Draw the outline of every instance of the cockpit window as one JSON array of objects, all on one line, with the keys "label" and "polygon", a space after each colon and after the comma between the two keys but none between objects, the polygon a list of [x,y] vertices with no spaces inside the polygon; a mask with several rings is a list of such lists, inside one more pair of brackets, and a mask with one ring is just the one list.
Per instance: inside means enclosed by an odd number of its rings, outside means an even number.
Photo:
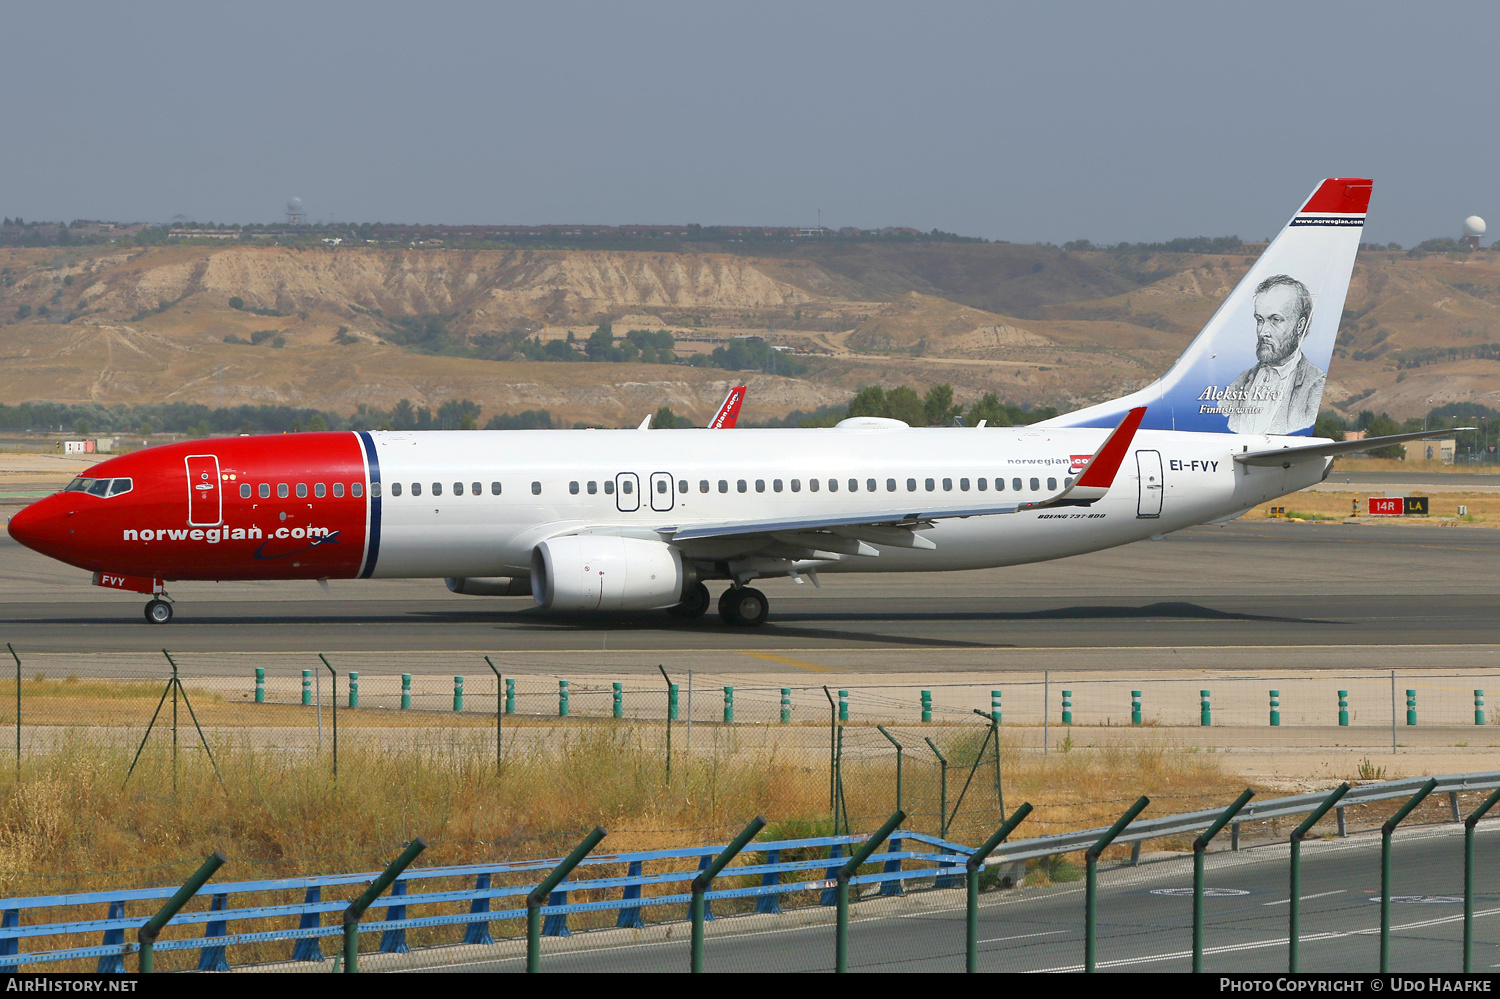
[{"label": "cockpit window", "polygon": [[71,481],[64,491],[71,492],[85,492],[91,495],[102,497],[114,496],[130,491],[133,487],[133,480],[128,478],[100,479],[79,477]]}]

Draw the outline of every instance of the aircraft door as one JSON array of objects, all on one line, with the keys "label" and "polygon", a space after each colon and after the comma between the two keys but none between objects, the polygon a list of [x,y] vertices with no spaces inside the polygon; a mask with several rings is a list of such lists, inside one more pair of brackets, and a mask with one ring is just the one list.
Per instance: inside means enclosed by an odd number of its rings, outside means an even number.
[{"label": "aircraft door", "polygon": [[188,504],[188,525],[193,526],[211,526],[219,524],[222,518],[222,493],[218,460],[216,455],[188,455],[185,460],[189,491]]},{"label": "aircraft door", "polygon": [[673,509],[675,492],[672,474],[663,472],[652,473],[650,480],[651,495],[650,500],[651,510],[659,512],[666,512]]},{"label": "aircraft door", "polygon": [[617,508],[623,512],[632,512],[638,510],[640,506],[639,485],[638,476],[634,473],[619,473],[616,477],[616,490]]},{"label": "aircraft door", "polygon": [[1136,454],[1138,469],[1138,518],[1157,518],[1161,515],[1164,487],[1163,467],[1160,452],[1153,450],[1138,450]]}]

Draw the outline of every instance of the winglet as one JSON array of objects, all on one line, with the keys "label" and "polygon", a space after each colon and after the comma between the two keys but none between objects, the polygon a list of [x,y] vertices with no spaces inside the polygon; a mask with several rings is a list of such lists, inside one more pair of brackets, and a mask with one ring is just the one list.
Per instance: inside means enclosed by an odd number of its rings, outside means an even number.
[{"label": "winglet", "polygon": [[734,429],[746,391],[746,385],[732,387],[714,416],[706,426],[710,429]]},{"label": "winglet", "polygon": [[1134,436],[1146,415],[1146,406],[1130,409],[1123,419],[1088,462],[1072,485],[1053,498],[1034,504],[1025,504],[1023,508],[1033,508],[1045,506],[1087,504],[1102,498],[1111,486],[1128,452]]}]

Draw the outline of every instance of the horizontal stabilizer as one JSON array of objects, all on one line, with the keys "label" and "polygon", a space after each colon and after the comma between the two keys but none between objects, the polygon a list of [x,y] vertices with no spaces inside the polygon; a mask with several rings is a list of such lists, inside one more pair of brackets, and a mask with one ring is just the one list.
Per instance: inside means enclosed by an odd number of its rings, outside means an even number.
[{"label": "horizontal stabilizer", "polygon": [[1415,432],[1349,441],[1292,447],[1264,451],[1248,452],[1233,455],[1233,460],[1243,465],[1288,468],[1293,464],[1345,454],[1358,453],[1388,445],[1408,441],[1437,439],[1452,433],[1474,430],[1476,428],[1453,428],[1448,430]]}]

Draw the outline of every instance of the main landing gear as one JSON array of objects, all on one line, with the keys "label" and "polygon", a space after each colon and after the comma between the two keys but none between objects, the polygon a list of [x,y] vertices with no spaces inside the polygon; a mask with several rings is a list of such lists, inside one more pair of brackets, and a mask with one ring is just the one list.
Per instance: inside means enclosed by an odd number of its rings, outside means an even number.
[{"label": "main landing gear", "polygon": [[697,582],[685,592],[682,602],[669,609],[668,613],[675,616],[685,618],[697,618],[706,613],[711,603],[711,596],[706,586],[701,582]]},{"label": "main landing gear", "polygon": [[144,615],[147,622],[154,624],[166,624],[171,620],[173,613],[171,604],[165,600],[158,598],[154,598],[145,605]]},{"label": "main landing gear", "polygon": [[755,588],[740,586],[733,586],[720,597],[718,610],[721,619],[726,625],[746,627],[757,627],[764,623],[767,618],[769,609],[768,601],[764,593]]}]

